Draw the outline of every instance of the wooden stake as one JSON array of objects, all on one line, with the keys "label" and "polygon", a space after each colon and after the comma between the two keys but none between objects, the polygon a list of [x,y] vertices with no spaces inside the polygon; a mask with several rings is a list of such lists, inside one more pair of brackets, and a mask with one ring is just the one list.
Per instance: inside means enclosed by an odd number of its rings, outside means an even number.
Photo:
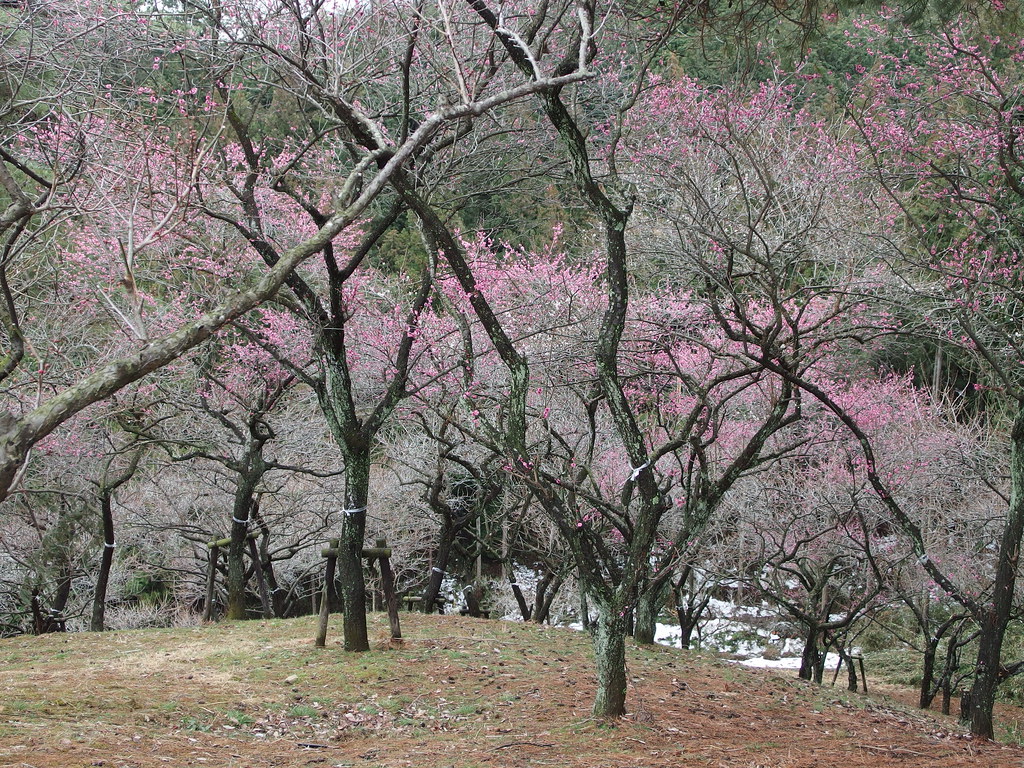
[{"label": "wooden stake", "polygon": [[336,539],[330,541],[330,549],[333,554],[326,555],[327,561],[323,593],[321,601],[317,635],[314,642],[316,647],[325,647],[329,619],[331,586],[334,582],[337,559],[337,551],[340,546],[340,540]]},{"label": "wooden stake", "polygon": [[400,639],[401,635],[398,602],[395,590],[394,579],[389,560],[391,551],[387,546],[385,539],[377,539],[375,551],[388,553],[378,555],[382,585],[386,602],[392,639]]},{"label": "wooden stake", "polygon": [[204,609],[203,621],[212,621],[213,603],[215,591],[216,575],[217,563],[219,559],[219,546],[214,542],[209,545],[209,560]]},{"label": "wooden stake", "polygon": [[[227,537],[207,542],[207,547],[212,549],[215,548],[221,548],[228,547],[231,541],[230,537]],[[260,535],[258,531],[252,531],[247,534],[247,538],[251,540],[255,539]]]}]

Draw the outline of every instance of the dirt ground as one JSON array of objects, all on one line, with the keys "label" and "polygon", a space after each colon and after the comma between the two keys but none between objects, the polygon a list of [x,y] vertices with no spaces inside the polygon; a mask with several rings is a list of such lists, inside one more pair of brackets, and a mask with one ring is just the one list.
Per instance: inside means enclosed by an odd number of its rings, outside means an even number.
[{"label": "dirt ground", "polygon": [[588,638],[568,630],[462,618],[403,615],[405,641],[389,648],[382,618],[374,618],[378,649],[362,655],[344,654],[333,636],[324,650],[312,648],[312,620],[227,623],[197,628],[17,638],[0,641],[0,766],[41,768],[189,766],[299,766],[453,768],[553,766],[572,768],[673,768],[691,766],[754,768],[983,766],[993,768],[1024,768],[1024,748],[969,739],[953,719],[915,710],[891,697],[858,695],[724,662],[701,654],[665,648],[629,648],[629,716],[611,724],[589,716],[594,686]]}]

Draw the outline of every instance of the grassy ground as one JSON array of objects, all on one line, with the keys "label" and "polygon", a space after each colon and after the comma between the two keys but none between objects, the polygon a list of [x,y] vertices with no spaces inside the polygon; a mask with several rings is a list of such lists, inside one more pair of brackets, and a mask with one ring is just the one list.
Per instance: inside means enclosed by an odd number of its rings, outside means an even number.
[{"label": "grassy ground", "polygon": [[1024,749],[972,741],[951,720],[913,710],[890,699],[854,695],[740,667],[695,653],[663,648],[629,648],[629,716],[614,724],[590,718],[593,685],[588,637],[574,631],[455,617],[404,616],[405,643],[387,643],[383,618],[375,617],[376,649],[360,656],[342,653],[335,633],[324,650],[312,648],[312,619],[217,624],[198,628],[16,638],[0,641],[0,766],[44,768],[186,766],[277,766],[463,768],[486,766],[566,766],[570,768],[662,768],[688,766],[771,768],[846,766],[921,768],[955,764],[999,768],[1024,767]]}]

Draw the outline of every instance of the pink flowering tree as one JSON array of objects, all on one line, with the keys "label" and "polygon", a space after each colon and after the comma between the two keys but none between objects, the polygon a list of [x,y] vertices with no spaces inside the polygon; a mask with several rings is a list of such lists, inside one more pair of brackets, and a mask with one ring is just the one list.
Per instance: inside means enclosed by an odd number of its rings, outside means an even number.
[{"label": "pink flowering tree", "polygon": [[[644,594],[654,541],[638,546],[635,538],[681,507],[688,475],[701,460],[737,475],[754,464],[761,445],[794,414],[795,401],[762,382],[744,358],[732,355],[707,306],[687,295],[651,297],[650,303],[638,302],[628,317],[619,354],[626,398],[643,427],[641,434],[663,497],[681,496],[680,506],[668,503],[646,514],[638,510],[633,488],[636,473],[604,407],[595,362],[606,298],[600,289],[600,265],[576,263],[555,244],[538,253],[478,237],[454,240],[507,339],[521,360],[530,360],[518,447],[512,442],[516,403],[508,401],[517,381],[508,367],[494,364],[500,355],[485,324],[474,311],[473,300],[454,277],[443,283],[444,297],[435,303],[461,330],[446,337],[460,362],[434,384],[455,396],[434,397],[424,390],[428,403],[441,403],[445,420],[456,420],[462,433],[504,458],[506,472],[555,526],[569,551],[580,588],[599,610],[596,645],[599,656],[599,703],[616,702],[616,642],[622,642],[638,599]],[[686,459],[692,444],[702,458]]]},{"label": "pink flowering tree", "polygon": [[[220,155],[226,194],[206,195],[206,214],[227,223],[246,240],[267,269],[274,271],[295,242],[329,223],[338,204],[377,195],[386,182],[395,196],[371,211],[360,236],[347,243],[322,244],[318,268],[288,276],[288,304],[307,321],[315,334],[319,371],[311,380],[343,457],[346,476],[345,521],[339,565],[345,614],[345,648],[367,650],[361,553],[369,498],[370,452],[378,433],[406,393],[438,262],[456,257],[446,249],[418,262],[408,275],[393,278],[384,295],[375,295],[372,286],[383,274],[369,267],[384,236],[396,230],[406,209],[422,221],[427,238],[445,216],[434,207],[429,190],[457,178],[465,147],[484,143],[486,121],[477,118],[515,100],[590,77],[583,66],[562,69],[540,64],[525,77],[502,55],[496,56],[493,35],[468,9],[443,5],[426,10],[392,2],[350,9],[282,5],[271,8],[210,4],[205,15],[220,39],[237,40],[260,55],[245,62],[251,76],[238,92],[220,85],[231,142]],[[243,91],[247,82],[267,84],[262,96],[295,106],[289,113],[289,141],[271,139],[254,103]],[[537,14],[552,42],[571,39],[579,26],[578,17]],[[334,169],[339,162],[351,172],[346,181]]]},{"label": "pink flowering tree", "polygon": [[[450,41],[449,52],[421,44],[434,18],[399,7],[341,9],[314,4],[193,3],[180,12],[125,10],[98,3],[79,3],[55,16],[45,4],[4,11],[16,21],[4,44],[23,80],[12,84],[1,157],[4,213],[2,217],[5,357],[0,366],[8,384],[0,445],[0,497],[10,493],[33,445],[76,413],[168,363],[275,294],[295,267],[326,248],[362,217],[396,173],[431,142],[447,143],[446,125],[468,130],[473,118],[523,96],[581,77],[581,73],[557,73],[527,82],[490,79],[487,51],[467,44],[473,33],[435,19]],[[34,279],[31,260],[62,218],[72,213],[98,232],[94,250],[68,249],[76,269],[108,284],[93,292],[95,307],[125,332],[97,353],[71,359],[65,381],[39,383],[53,358],[66,359],[62,347],[51,353],[44,334],[31,335],[32,313],[15,300]],[[325,143],[333,146],[329,177],[311,202],[317,213],[265,250],[263,235],[247,238],[201,227],[196,212],[217,209],[224,200],[254,198],[256,179],[264,184],[262,193],[286,196],[309,148]],[[209,281],[210,300],[194,303],[172,323],[148,322],[164,304],[175,304],[180,295],[165,279],[197,276],[196,267],[229,262],[230,282]],[[327,123],[296,129],[294,145],[285,151],[233,135],[267,126],[272,102],[298,121],[326,107]],[[358,92],[405,99],[404,118],[389,126],[373,104],[359,105]],[[407,61],[390,88],[378,87],[384,60]],[[412,88],[410,74],[421,65],[437,88],[427,92]],[[247,174],[271,155],[281,163],[271,174]],[[348,153],[338,132],[356,137]],[[374,54],[356,56],[354,42]],[[359,258],[338,268],[356,268]]]},{"label": "pink flowering tree", "polygon": [[[755,353],[763,345],[773,345],[778,364],[793,374],[828,373],[849,363],[847,339],[872,332],[873,314],[854,294],[871,283],[871,255],[878,251],[864,218],[885,212],[889,205],[854,165],[855,145],[801,108],[796,86],[778,81],[738,87],[709,87],[685,78],[670,80],[653,79],[622,136],[622,175],[635,186],[633,247],[662,285],[677,286],[704,304],[717,329],[705,337],[716,340],[700,353],[708,360],[684,375],[685,388],[701,408],[702,424],[674,449],[681,468],[680,509],[665,537],[664,557],[653,578],[653,595],[667,588],[675,559],[690,545],[744,473],[800,453],[810,436],[804,427],[785,429],[801,413],[801,396],[786,377],[761,365]],[[677,328],[705,327],[698,316],[674,324]],[[697,351],[693,332],[677,331],[681,341]],[[789,400],[793,410],[780,418],[775,410]]]},{"label": "pink flowering tree", "polygon": [[[744,113],[695,125],[696,135],[706,134],[708,125],[745,138],[742,153],[708,167],[700,183],[683,187],[692,202],[683,209],[692,227],[704,234],[690,244],[722,328],[763,369],[783,377],[825,406],[854,436],[864,457],[856,464],[887,517],[899,528],[929,579],[973,616],[981,631],[973,688],[967,700],[974,734],[991,737],[994,689],[1016,665],[1001,665],[1000,652],[1006,625],[1012,615],[1017,555],[1024,526],[1018,485],[1021,424],[1017,306],[1018,123],[1014,93],[1019,80],[1017,46],[958,27],[927,41],[864,22],[854,34],[854,44],[876,54],[876,66],[850,77],[844,97],[853,104],[843,143],[834,142],[826,125],[793,110],[803,144],[788,149],[792,157],[815,153],[826,172],[790,173],[804,189],[794,198],[760,159],[780,136],[764,133]],[[848,398],[857,388],[858,357],[843,337],[869,352],[872,339],[895,332],[957,344],[975,358],[989,385],[1008,395],[1016,413],[1009,431],[1011,492],[995,548],[998,554],[988,586],[978,594],[972,581],[936,555],[910,500],[900,498],[896,475],[889,475],[880,440],[872,435],[873,411],[855,408]],[[820,346],[817,364],[801,369],[792,356],[798,318],[815,307],[836,344]],[[737,204],[747,217],[743,227],[723,227],[720,211]],[[801,215],[809,205],[829,215],[810,220]],[[761,89],[770,102],[785,103],[775,88]],[[766,308],[782,325],[763,322]]]},{"label": "pink flowering tree", "polygon": [[[646,589],[659,523],[672,504],[660,462],[677,447],[672,438],[649,439],[642,407],[631,396],[628,365],[631,304],[638,292],[631,273],[633,260],[627,232],[636,214],[636,186],[626,170],[629,157],[621,150],[630,115],[649,86],[648,73],[664,42],[688,11],[680,6],[665,6],[645,20],[651,23],[642,41],[620,34],[634,20],[627,16],[601,20],[603,32],[614,43],[602,57],[601,47],[581,38],[580,45],[557,51],[563,71],[594,64],[601,77],[578,88],[559,87],[538,95],[537,106],[560,145],[567,163],[568,183],[599,239],[604,292],[597,331],[587,352],[592,388],[577,395],[592,431],[613,435],[614,449],[585,438],[570,450],[556,442],[563,459],[582,449],[592,469],[600,460],[602,483],[619,488],[613,497],[611,487],[585,496],[553,492],[553,480],[528,449],[526,420],[532,388],[528,360],[499,322],[479,301],[473,307],[510,376],[509,427],[505,444],[512,470],[536,483],[538,500],[563,532],[579,565],[579,578],[600,611],[595,636],[599,688],[594,712],[600,716],[620,716],[625,706],[624,638],[630,612]],[[473,2],[472,9],[490,27],[508,55],[524,74],[531,76],[546,43],[528,17],[513,27],[486,2]],[[783,382],[767,417],[737,469],[753,460],[768,436],[785,422],[798,403],[791,386]],[[460,253],[459,244],[433,224],[427,227],[436,242],[435,250],[449,258]],[[599,475],[581,467],[574,470],[570,457],[558,477],[570,476],[579,485]],[[597,30],[596,9],[588,5],[579,9],[583,26]],[[475,298],[476,287],[456,264],[452,266],[466,293]],[[678,431],[684,446],[700,416],[697,408],[691,425]],[[578,508],[583,500],[598,507],[594,517]],[[574,99],[585,99],[589,110],[580,113],[571,106]]]},{"label": "pink flowering tree", "polygon": [[1007,428],[1010,458],[1010,494],[996,542],[997,556],[989,586],[979,595],[959,579],[959,574],[933,557],[920,523],[903,505],[881,472],[871,437],[840,403],[821,387],[804,387],[841,418],[861,443],[866,476],[876,494],[912,544],[915,556],[936,586],[969,611],[981,630],[972,691],[962,701],[974,735],[992,738],[992,711],[996,689],[1011,668],[1000,659],[1004,635],[1013,612],[1017,562],[1024,522],[1024,410],[1020,374],[1019,301],[1020,122],[1016,96],[1021,80],[1020,41],[986,36],[971,22],[956,24],[934,36],[913,36],[884,24],[864,21],[851,33],[852,44],[876,54],[876,65],[850,80],[850,125],[861,137],[857,161],[899,209],[889,238],[890,255],[879,263],[880,293],[909,311],[905,332],[959,346],[973,357],[986,385],[1004,394],[1014,413]]},{"label": "pink flowering tree", "polygon": [[[883,588],[883,574],[873,548],[871,526],[855,492],[840,499],[822,499],[832,487],[816,485],[812,494],[801,496],[798,489],[779,485],[780,497],[762,507],[771,523],[756,526],[752,531],[761,544],[754,554],[760,566],[751,568],[754,588],[799,624],[804,634],[804,645],[799,673],[801,678],[821,683],[827,650],[834,648],[846,658],[845,638],[859,620],[879,606]],[[798,482],[819,480],[815,474],[806,474]],[[856,675],[851,666],[851,689],[856,690]],[[800,499],[800,509],[793,509],[793,498]]]},{"label": "pink flowering tree", "polygon": [[146,396],[114,399],[89,419],[76,419],[39,445],[35,462],[23,478],[23,492],[5,515],[2,534],[6,562],[4,591],[11,604],[12,620],[18,624],[25,613],[31,614],[30,631],[38,633],[64,628],[67,622],[96,631],[104,630],[109,588],[118,546],[131,539],[121,529],[117,513],[120,498],[139,484],[140,468],[146,464],[147,444],[135,434],[136,419],[143,419],[152,402]]},{"label": "pink flowering tree", "polygon": [[[919,525],[929,559],[957,577],[957,583],[968,595],[979,597],[991,589],[998,557],[995,543],[999,538],[1007,496],[1006,463],[1001,444],[1003,436],[970,420],[950,418],[949,406],[933,401],[921,391],[915,393],[904,384],[902,393],[892,388],[893,379],[881,394],[864,400],[866,405],[884,416],[871,426],[873,443],[883,467],[881,472],[900,504]],[[970,612],[944,592],[920,565],[917,556],[872,489],[866,497],[881,523],[876,551],[886,558],[886,592],[908,609],[899,616],[913,618],[913,633],[891,626],[894,637],[921,652],[922,666],[919,706],[927,709],[940,689],[944,694],[943,708],[948,714],[949,696],[955,682],[950,676],[958,665],[949,661],[959,653],[964,643],[953,639],[974,625]],[[848,445],[851,472],[864,484],[868,483],[865,465],[856,445]],[[879,408],[877,403],[884,398],[892,402],[895,394],[901,404],[896,410]],[[864,405],[858,422],[867,424]],[[945,663],[938,655],[945,640]]]},{"label": "pink flowering tree", "polygon": [[[820,681],[825,652],[832,647],[848,662],[847,647],[861,619],[902,596],[896,576],[917,564],[867,480],[858,445],[830,412],[811,402],[807,407],[804,426],[809,438],[795,460],[757,479],[764,497],[754,507],[766,513],[751,520],[752,537],[762,542],[762,551],[749,569],[759,589],[802,625],[806,638],[800,676]],[[833,394],[873,437],[881,470],[906,509],[913,509],[916,518],[927,523],[935,556],[952,551],[938,546],[940,535],[955,509],[937,481],[958,447],[971,446],[971,436],[944,422],[940,413],[930,406],[925,395],[900,378],[873,380],[866,376],[853,387],[838,386]],[[851,688],[856,689],[855,670],[849,668]]]},{"label": "pink flowering tree", "polygon": [[[584,410],[590,402],[590,433],[594,436],[599,413],[618,441],[621,471],[606,475],[603,482],[620,483],[617,505],[602,505],[600,496],[592,496],[596,517],[579,507],[579,495],[553,493],[553,479],[528,451],[526,421],[529,368],[526,357],[514,346],[496,318],[478,301],[473,307],[509,374],[512,383],[506,444],[511,467],[538,486],[537,498],[566,539],[578,565],[578,578],[600,613],[594,636],[598,684],[594,713],[600,717],[619,716],[624,712],[626,689],[624,640],[628,616],[646,575],[659,520],[670,505],[655,470],[659,456],[652,456],[619,370],[619,350],[627,322],[630,291],[625,233],[632,207],[613,171],[600,182],[597,177],[604,167],[603,151],[588,136],[603,142],[610,124],[613,145],[623,116],[632,105],[653,57],[683,13],[679,8],[667,8],[664,19],[657,19],[644,43],[631,51],[615,33],[622,18],[607,26],[611,55],[597,62],[606,79],[617,74],[619,65],[633,66],[634,78],[622,91],[621,101],[595,90],[586,97],[596,108],[591,112],[602,128],[598,131],[568,106],[572,95],[562,87],[543,93],[536,105],[557,138],[570,169],[570,183],[603,240],[601,258],[606,291],[597,336],[588,351],[594,385],[583,400]],[[528,77],[534,77],[539,55],[547,47],[539,26],[526,17],[511,27],[487,2],[472,2],[477,17],[489,27],[512,62]],[[577,7],[581,33],[574,44],[555,51],[556,70],[571,71],[594,63],[599,51],[591,36],[600,24],[595,6],[587,4]],[[438,249],[450,255],[457,245],[434,226]],[[465,292],[474,298],[476,289],[466,272],[452,264]],[[581,447],[596,460],[602,452],[585,437]],[[613,530],[623,537],[621,545],[610,546],[604,534]],[[569,469],[576,483],[586,481],[586,468]],[[556,443],[563,460],[571,455]]]},{"label": "pink flowering tree", "polygon": [[295,326],[293,316],[266,308],[253,312],[247,326],[225,334],[206,347],[201,354],[189,357],[167,371],[178,375],[177,382],[159,387],[168,405],[174,406],[175,415],[165,410],[157,426],[145,432],[147,438],[162,445],[174,462],[202,461],[217,464],[233,489],[227,525],[210,531],[206,541],[220,539],[219,531],[228,530],[226,619],[241,619],[245,617],[248,574],[256,572],[264,616],[280,615],[285,607],[277,592],[270,549],[271,529],[266,515],[261,514],[259,498],[278,482],[268,476],[297,473],[321,477],[332,476],[330,468],[305,466],[301,454],[293,462],[279,446],[280,430],[292,427],[283,415],[298,378],[260,345],[269,343],[291,350],[301,365],[309,366],[312,355],[306,330]]}]

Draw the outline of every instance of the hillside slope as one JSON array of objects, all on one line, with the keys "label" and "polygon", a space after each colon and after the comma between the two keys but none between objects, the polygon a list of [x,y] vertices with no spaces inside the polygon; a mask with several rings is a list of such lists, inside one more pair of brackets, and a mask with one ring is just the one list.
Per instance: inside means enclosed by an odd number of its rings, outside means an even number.
[{"label": "hillside slope", "polygon": [[610,725],[589,718],[593,689],[587,637],[569,630],[447,616],[403,615],[406,642],[388,649],[382,619],[375,618],[381,650],[350,656],[338,649],[336,629],[325,650],[312,648],[313,623],[310,619],[222,624],[196,628],[18,638],[0,641],[0,766],[148,768],[152,766],[309,766],[455,768],[482,766],[568,766],[584,768],[662,768],[686,766],[800,768],[842,766],[922,768],[952,764],[998,768],[1024,767],[1024,749],[967,740],[951,720],[917,712],[884,700],[849,694],[667,648],[629,649],[629,717]]}]

